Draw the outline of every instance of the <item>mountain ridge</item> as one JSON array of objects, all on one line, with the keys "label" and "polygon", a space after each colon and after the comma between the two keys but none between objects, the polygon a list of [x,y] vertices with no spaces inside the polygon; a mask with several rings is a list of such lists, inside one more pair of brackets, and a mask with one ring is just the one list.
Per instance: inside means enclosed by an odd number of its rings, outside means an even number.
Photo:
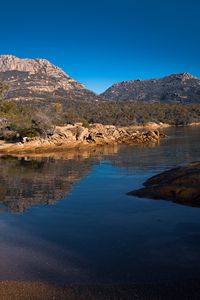
[{"label": "mountain ridge", "polygon": [[0,81],[5,83],[10,87],[5,96],[6,99],[32,103],[47,101],[52,102],[58,101],[77,100],[85,101],[90,100],[97,100],[101,101],[110,100],[114,100],[118,101],[127,100],[141,102],[181,103],[185,104],[190,103],[200,103],[200,79],[186,72],[183,73],[173,74],[160,78],[156,78],[144,80],[140,79],[124,81],[114,84],[98,96],[93,92],[67,74],[61,69],[46,59],[38,58],[34,59],[24,58],[19,58],[13,55],[0,55]]},{"label": "mountain ridge", "polygon": [[131,100],[135,101],[156,102],[172,102],[189,103],[196,102],[200,103],[200,80],[196,77],[188,73],[184,72],[184,73],[173,74],[160,78],[156,78],[144,80],[139,79],[135,80],[128,80],[124,81],[114,84],[105,91],[100,96],[106,99],[113,100]]}]

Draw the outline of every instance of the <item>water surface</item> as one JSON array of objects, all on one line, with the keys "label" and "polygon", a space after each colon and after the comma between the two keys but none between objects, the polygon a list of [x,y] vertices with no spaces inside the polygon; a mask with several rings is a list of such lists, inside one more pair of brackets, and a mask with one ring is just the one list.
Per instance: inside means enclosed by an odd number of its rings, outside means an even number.
[{"label": "water surface", "polygon": [[199,160],[199,140],[200,128],[179,128],[166,130],[170,138],[162,141],[158,147],[144,148],[123,147],[81,155],[82,154],[70,155],[66,153],[58,159],[50,158],[19,158],[5,157],[0,159],[1,172],[0,177],[0,280],[46,281],[50,282],[87,284],[100,283],[153,283],[179,280],[200,279],[200,209],[176,204],[171,202],[160,200],[140,199],[136,197],[127,196],[126,193],[142,186],[143,182],[149,177],[179,164]]}]

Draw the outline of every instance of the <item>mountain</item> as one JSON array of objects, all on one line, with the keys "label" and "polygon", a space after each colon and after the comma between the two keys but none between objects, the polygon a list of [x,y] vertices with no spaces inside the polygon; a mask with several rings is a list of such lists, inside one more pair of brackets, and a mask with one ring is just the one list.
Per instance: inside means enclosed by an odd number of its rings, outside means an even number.
[{"label": "mountain", "polygon": [[147,80],[134,80],[124,81],[120,83],[115,84],[106,90],[101,96],[106,99],[117,100],[130,100],[150,102],[169,102],[192,103],[200,103],[200,80],[197,78],[187,73],[183,73],[179,74],[173,74],[164,78]]},{"label": "mountain", "polygon": [[94,93],[68,75],[62,70],[45,59],[21,59],[11,55],[2,55],[0,58],[0,82],[4,82],[8,84],[9,89],[6,95],[6,99],[25,101],[31,103],[36,103],[46,101],[50,102],[72,100],[79,100],[83,101],[88,100],[129,100],[151,102],[167,102],[196,103],[200,103],[200,80],[197,78],[187,73],[175,74],[159,79],[143,80],[130,80],[115,84],[99,96]]},{"label": "mountain", "polygon": [[21,59],[14,56],[8,55],[2,55],[0,58],[0,81],[7,83],[9,87],[9,90],[6,96],[7,99],[28,101],[29,100],[37,100],[41,101],[46,100],[52,100],[69,99],[73,100],[77,99],[82,100],[93,99],[97,97],[94,93],[85,88],[84,86],[73,79],[63,71],[59,68],[51,63],[47,60],[43,59]]}]

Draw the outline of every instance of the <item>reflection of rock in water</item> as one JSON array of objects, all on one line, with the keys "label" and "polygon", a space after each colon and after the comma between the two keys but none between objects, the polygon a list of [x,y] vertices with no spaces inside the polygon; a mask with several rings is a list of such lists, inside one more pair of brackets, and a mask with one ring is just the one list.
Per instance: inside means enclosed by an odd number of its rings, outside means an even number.
[{"label": "reflection of rock in water", "polygon": [[[70,192],[73,183],[85,176],[89,171],[95,160],[65,160],[67,161],[49,159],[31,160],[27,160],[24,158],[19,159],[10,157],[0,159],[1,172],[0,177],[0,210],[7,210],[13,212],[22,212],[34,205],[49,205],[60,199]],[[1,207],[3,203],[4,209]]]}]

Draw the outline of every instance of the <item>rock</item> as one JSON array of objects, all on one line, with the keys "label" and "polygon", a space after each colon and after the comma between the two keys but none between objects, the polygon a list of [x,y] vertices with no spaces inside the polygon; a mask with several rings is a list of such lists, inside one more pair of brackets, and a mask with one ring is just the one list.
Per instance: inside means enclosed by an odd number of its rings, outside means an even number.
[{"label": "rock", "polygon": [[63,100],[70,99],[94,99],[98,98],[95,94],[84,87],[83,85],[72,78],[59,68],[47,60],[45,59],[21,59],[17,57],[10,55],[0,55],[0,81],[7,83],[9,87],[8,93],[6,95],[6,99],[12,100],[23,101],[31,100],[36,101],[47,100],[45,101],[53,100],[51,99],[58,101],[59,99]]},{"label": "rock", "polygon": [[[17,152],[24,151],[38,151],[42,152],[43,148],[45,152],[49,146],[51,149],[62,146],[62,149],[69,147],[73,148],[77,146],[85,145],[111,145],[124,144],[129,145],[140,146],[153,144],[157,144],[160,140],[160,136],[158,131],[134,131],[133,128],[125,127],[118,128],[112,125],[92,124],[87,128],[78,124],[73,125],[69,124],[64,126],[56,126],[53,130],[52,134],[47,135],[44,137],[38,137],[30,138],[24,137],[21,144],[13,144],[12,146],[4,144],[4,147],[1,146],[1,152],[6,153],[6,148],[9,153],[17,151]],[[6,141],[17,137],[10,136],[11,131],[8,130]],[[18,137],[17,141],[19,141]]]},{"label": "rock", "polygon": [[193,122],[188,125],[190,126],[200,126],[200,122]]},{"label": "rock", "polygon": [[120,138],[120,134],[119,130],[115,129],[113,133],[112,134],[113,138],[118,140]]},{"label": "rock", "polygon": [[113,126],[98,124],[91,124],[89,128],[84,127],[79,124],[73,125],[68,125],[64,127],[56,127],[55,134],[51,137],[53,138],[58,135],[69,141],[77,141],[82,142],[84,141],[89,143],[104,144],[118,143],[131,144],[153,143],[157,143],[160,139],[160,135],[158,130],[148,131],[142,132],[144,131],[134,131],[133,128],[117,128]]},{"label": "rock", "polygon": [[159,122],[159,123],[152,122],[148,122],[142,127],[150,129],[166,128],[171,127],[172,126],[166,123]]},{"label": "rock", "polygon": [[149,131],[144,134],[147,139],[152,142],[156,141],[155,142],[159,139],[159,131],[157,130],[152,130],[154,131]]},{"label": "rock", "polygon": [[76,141],[76,127],[72,126],[73,127],[69,126],[65,126],[61,127],[62,126],[56,126],[54,134],[51,138],[53,140],[54,140],[56,136],[57,137],[59,138],[60,137],[69,142],[72,141]]},{"label": "rock", "polygon": [[148,122],[143,126],[147,128],[152,128],[152,129],[160,127],[160,125],[154,122]]},{"label": "rock", "polygon": [[144,188],[134,191],[133,191],[128,194],[144,198],[161,199],[170,200],[177,203],[191,206],[200,207],[200,162],[195,162],[189,164],[185,166],[179,167],[173,169],[162,173],[151,178],[144,183]]},{"label": "rock", "polygon": [[159,142],[160,140],[160,136],[158,131],[157,130],[151,131],[152,130],[146,131],[134,131],[131,129],[126,128],[126,129],[119,130],[120,136],[118,139],[118,142],[125,144],[131,145],[131,144],[135,145],[146,144],[154,144]]},{"label": "rock", "polygon": [[76,140],[78,141],[82,141],[86,140],[89,134],[89,132],[88,128],[83,127],[79,126],[77,129]]},{"label": "rock", "polygon": [[101,124],[95,123],[96,124],[92,124],[89,129],[88,141],[93,141],[97,143],[98,142],[106,139],[107,135],[107,130],[106,126],[105,126]]},{"label": "rock", "polygon": [[74,123],[74,126],[80,127],[84,125],[83,124],[82,122],[76,122],[78,123]]}]

